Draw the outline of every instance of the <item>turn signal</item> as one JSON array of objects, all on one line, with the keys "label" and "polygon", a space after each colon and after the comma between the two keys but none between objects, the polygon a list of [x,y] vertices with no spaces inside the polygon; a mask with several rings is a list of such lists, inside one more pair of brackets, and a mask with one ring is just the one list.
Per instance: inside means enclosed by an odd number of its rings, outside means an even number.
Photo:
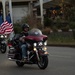
[{"label": "turn signal", "polygon": [[48,54],[48,52],[43,53],[46,54]]}]

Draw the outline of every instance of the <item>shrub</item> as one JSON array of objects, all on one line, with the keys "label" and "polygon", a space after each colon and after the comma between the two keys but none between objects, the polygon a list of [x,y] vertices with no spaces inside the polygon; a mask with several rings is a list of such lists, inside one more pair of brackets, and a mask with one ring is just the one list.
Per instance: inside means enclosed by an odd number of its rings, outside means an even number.
[{"label": "shrub", "polygon": [[52,19],[51,19],[47,17],[45,18],[44,19],[44,26],[47,27],[52,27],[52,23],[53,23]]},{"label": "shrub", "polygon": [[69,22],[69,25],[71,29],[75,29],[75,22]]},{"label": "shrub", "polygon": [[30,29],[35,28],[43,29],[42,28],[41,22],[37,19],[35,18],[37,17],[32,17],[28,15],[27,17],[23,17],[21,21],[15,23],[14,26],[14,32],[16,33],[20,33],[22,30],[21,26],[23,26],[21,25],[25,23],[29,24],[30,28]]},{"label": "shrub", "polygon": [[69,31],[69,25],[66,26],[61,28],[63,32],[64,31]]},{"label": "shrub", "polygon": [[57,32],[58,30],[57,26],[53,26],[52,28],[53,32]]},{"label": "shrub", "polygon": [[17,33],[21,33],[22,29],[21,25],[19,23],[15,23],[14,26],[14,32]]},{"label": "shrub", "polygon": [[21,21],[21,23],[28,23],[30,25],[30,29],[35,28],[41,28],[41,24],[39,20],[34,16],[32,16],[28,15],[27,17],[23,17]]},{"label": "shrub", "polygon": [[46,34],[50,34],[50,30],[52,29],[46,27],[46,28],[42,30],[42,33],[48,35]]},{"label": "shrub", "polygon": [[38,19],[37,23],[37,27],[38,29],[42,29],[43,26],[42,26],[40,21]]},{"label": "shrub", "polygon": [[72,7],[70,11],[71,12],[69,16],[68,14],[69,18],[69,21],[75,21],[75,7]]}]

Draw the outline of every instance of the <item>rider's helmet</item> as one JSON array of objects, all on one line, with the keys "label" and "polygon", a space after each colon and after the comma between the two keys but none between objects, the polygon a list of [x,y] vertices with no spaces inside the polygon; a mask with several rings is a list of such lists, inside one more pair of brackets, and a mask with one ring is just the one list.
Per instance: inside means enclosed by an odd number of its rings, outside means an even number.
[{"label": "rider's helmet", "polygon": [[22,26],[22,30],[27,32],[28,30],[29,32],[29,25],[27,24],[23,24]]}]

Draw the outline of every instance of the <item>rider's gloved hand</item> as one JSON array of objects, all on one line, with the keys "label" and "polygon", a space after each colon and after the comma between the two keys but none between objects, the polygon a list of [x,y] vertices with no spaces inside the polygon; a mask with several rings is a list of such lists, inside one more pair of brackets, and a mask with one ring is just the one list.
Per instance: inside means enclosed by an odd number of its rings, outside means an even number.
[{"label": "rider's gloved hand", "polygon": [[22,36],[22,38],[21,36],[19,40],[23,42],[25,42],[25,36]]}]

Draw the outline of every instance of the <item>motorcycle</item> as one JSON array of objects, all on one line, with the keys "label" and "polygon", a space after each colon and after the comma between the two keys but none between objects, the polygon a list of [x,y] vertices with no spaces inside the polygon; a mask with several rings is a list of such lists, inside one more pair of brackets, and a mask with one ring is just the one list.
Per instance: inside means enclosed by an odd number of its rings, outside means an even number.
[{"label": "motorcycle", "polygon": [[0,49],[1,53],[5,53],[7,48],[6,40],[7,36],[8,35],[2,35],[1,33],[0,38]]},{"label": "motorcycle", "polygon": [[29,31],[29,35],[25,37],[25,40],[27,44],[27,60],[23,61],[21,61],[22,59],[22,53],[20,48],[18,44],[19,42],[16,38],[20,35],[18,34],[16,35],[14,39],[10,42],[8,44],[9,48],[8,55],[8,59],[16,62],[16,63],[19,67],[23,67],[25,63],[26,64],[37,64],[40,69],[44,69],[47,68],[48,64],[48,57],[47,46],[46,48],[47,44],[47,39],[48,37],[47,36],[42,34],[42,32],[38,29],[33,29]]}]

